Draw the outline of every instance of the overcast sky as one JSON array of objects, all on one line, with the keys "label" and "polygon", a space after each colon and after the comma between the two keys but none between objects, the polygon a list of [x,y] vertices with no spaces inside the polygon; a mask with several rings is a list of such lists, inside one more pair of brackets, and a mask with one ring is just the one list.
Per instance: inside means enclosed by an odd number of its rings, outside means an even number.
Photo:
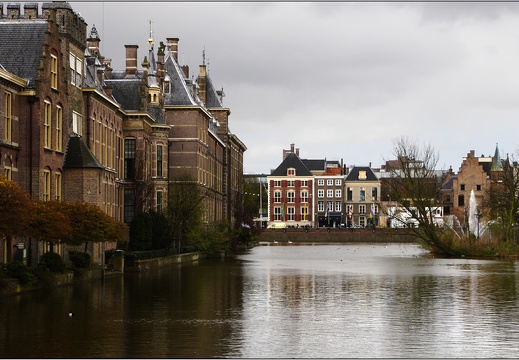
[{"label": "overcast sky", "polygon": [[268,173],[282,162],[282,149],[289,149],[291,142],[300,150],[300,158],[342,160],[347,166],[372,164],[376,168],[393,157],[393,140],[404,135],[419,143],[430,143],[439,153],[439,168],[451,167],[458,172],[463,157],[472,149],[478,155],[493,155],[497,142],[503,157],[516,154],[519,142],[519,3],[445,2],[177,2],[82,2],[71,0],[71,6],[88,22],[88,32],[94,23],[100,35],[102,55],[113,59],[112,65],[117,71],[125,68],[125,45],[138,45],[139,65],[147,53],[151,19],[155,44],[169,37],[179,37],[179,62],[190,66],[191,74],[196,76],[204,48],[209,74],[215,87],[225,89],[224,106],[231,108],[230,129],[245,143],[244,172],[249,173]]}]

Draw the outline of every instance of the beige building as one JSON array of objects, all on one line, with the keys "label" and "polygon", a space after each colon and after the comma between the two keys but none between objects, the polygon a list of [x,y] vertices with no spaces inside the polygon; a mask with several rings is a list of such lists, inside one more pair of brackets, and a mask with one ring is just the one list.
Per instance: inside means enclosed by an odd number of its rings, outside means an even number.
[{"label": "beige building", "polygon": [[345,200],[346,226],[351,227],[360,226],[358,227],[379,226],[380,182],[371,167],[360,167],[356,166],[351,169],[346,177],[344,185],[345,193]]}]

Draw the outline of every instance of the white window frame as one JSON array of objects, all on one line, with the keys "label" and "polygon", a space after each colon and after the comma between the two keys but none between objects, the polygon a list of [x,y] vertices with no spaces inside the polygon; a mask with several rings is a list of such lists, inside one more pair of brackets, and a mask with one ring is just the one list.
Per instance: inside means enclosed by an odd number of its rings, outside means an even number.
[{"label": "white window frame", "polygon": [[300,192],[301,200],[301,202],[306,203],[308,202],[309,192],[306,190],[304,190]]},{"label": "white window frame", "polygon": [[54,178],[55,176],[55,197],[56,201],[61,202],[62,198],[62,176],[61,172],[56,172]]},{"label": "white window frame", "polygon": [[79,113],[75,111],[73,111],[72,118],[72,128],[73,132],[79,135],[82,135],[82,115]]},{"label": "white window frame", "polygon": [[366,192],[364,187],[360,187],[362,188],[359,188],[359,201],[366,201]]},{"label": "white window frame", "polygon": [[282,220],[281,211],[281,207],[275,207],[274,210],[274,219],[275,221],[279,221]]},{"label": "white window frame", "polygon": [[62,107],[58,105],[56,108],[56,124],[55,128],[56,132],[56,150],[59,151],[63,151],[63,111]]},{"label": "white window frame", "polygon": [[294,221],[295,219],[295,207],[291,206],[288,206],[287,209],[287,216],[286,216],[288,221]]},{"label": "white window frame", "polygon": [[44,148],[50,149],[51,147],[51,130],[52,110],[50,101],[44,100]]},{"label": "white window frame", "polygon": [[81,87],[82,85],[83,63],[82,59],[78,58],[74,54],[70,53],[69,59],[70,63],[70,80],[71,84],[77,87]]},{"label": "white window frame", "polygon": [[42,197],[43,195],[43,201],[50,201],[51,199],[51,174],[50,170],[46,169],[44,169],[43,174],[43,192]]},{"label": "white window frame", "polygon": [[58,89],[58,58],[55,54],[51,54],[50,69],[50,82],[51,88],[56,89]]}]

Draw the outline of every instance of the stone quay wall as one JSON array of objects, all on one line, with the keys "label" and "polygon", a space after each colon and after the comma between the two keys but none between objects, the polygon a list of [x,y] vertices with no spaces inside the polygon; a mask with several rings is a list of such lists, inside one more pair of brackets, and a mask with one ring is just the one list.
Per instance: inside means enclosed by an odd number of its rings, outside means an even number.
[{"label": "stone quay wall", "polygon": [[273,243],[276,241],[279,243],[286,243],[291,242],[294,244],[319,243],[364,242],[375,242],[379,243],[392,242],[402,242],[411,243],[419,241],[409,230],[403,229],[391,229],[387,228],[373,229],[353,229],[341,228],[337,229],[331,228],[314,228],[308,229],[300,228],[296,229],[290,228],[286,229],[266,229],[256,236],[256,240],[260,243],[264,242]]}]

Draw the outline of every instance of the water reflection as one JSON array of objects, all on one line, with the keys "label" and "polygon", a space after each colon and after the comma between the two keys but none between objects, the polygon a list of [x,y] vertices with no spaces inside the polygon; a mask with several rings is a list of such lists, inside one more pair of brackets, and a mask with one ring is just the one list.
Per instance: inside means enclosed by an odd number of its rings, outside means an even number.
[{"label": "water reflection", "polygon": [[0,354],[5,358],[201,358],[224,357],[260,358],[397,357],[401,358],[460,357],[515,357],[519,355],[518,266],[516,262],[503,260],[439,259],[429,257],[417,246],[410,244],[375,245],[365,244],[310,246],[260,246],[232,260],[213,260],[109,279],[104,282],[87,283],[0,299],[0,315],[4,322],[0,330]]},{"label": "water reflection", "polygon": [[516,264],[508,261],[435,259],[425,256],[418,246],[411,245],[391,246],[351,246],[334,248],[327,246],[313,248],[287,247],[283,248],[269,247],[254,249],[253,254],[242,257],[252,263],[245,267],[244,290],[244,327],[248,332],[237,355],[244,357],[262,356],[271,357],[316,357],[507,357],[519,355],[516,343],[519,331]]}]

